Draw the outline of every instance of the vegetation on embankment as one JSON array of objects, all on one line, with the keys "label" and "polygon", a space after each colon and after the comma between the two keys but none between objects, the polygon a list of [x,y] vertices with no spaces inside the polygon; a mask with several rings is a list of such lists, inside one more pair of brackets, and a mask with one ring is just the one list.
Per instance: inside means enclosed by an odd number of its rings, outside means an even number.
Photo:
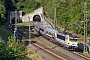
[{"label": "vegetation on embankment", "polygon": [[24,43],[23,41],[17,40],[12,36],[9,36],[8,39],[7,44],[0,42],[0,60],[31,60],[31,59],[27,57],[27,48]]},{"label": "vegetation on embankment", "polygon": [[[90,3],[90,1],[84,0],[55,0],[51,1],[51,0],[46,1],[48,0],[45,1],[45,5],[44,8],[45,6],[45,10],[47,13],[48,17],[52,18],[53,20],[54,18],[54,4],[56,4],[56,9],[57,7],[56,12],[57,24],[67,30],[71,30],[75,32],[76,33],[80,34],[84,34],[83,30],[84,32],[83,26],[84,28],[84,23],[80,22],[83,21],[84,21],[84,5],[85,7],[84,3],[86,2]],[[87,5],[87,12],[89,16],[90,13],[90,5]],[[90,33],[90,27],[89,29],[90,25],[89,23],[90,23],[89,21],[88,24],[88,33]],[[90,19],[90,16],[89,17]]]},{"label": "vegetation on embankment", "polygon": [[[84,23],[81,23],[81,21],[84,21],[84,6],[85,6],[84,4],[85,2],[90,3],[90,1],[88,0],[8,0],[4,1],[6,0],[1,0],[0,3],[1,3],[0,6],[0,18],[1,16],[0,21],[1,19],[0,23],[2,24],[6,24],[3,22],[6,22],[5,17],[6,11],[10,10],[14,10],[16,9],[21,10],[26,13],[32,12],[36,9],[43,6],[45,11],[46,15],[52,19],[54,19],[54,7],[55,9],[54,5],[56,4],[56,14],[57,22],[58,26],[60,26],[67,30],[71,30],[75,32],[76,33],[80,34],[84,34],[84,29],[80,27],[84,27]],[[87,11],[89,17],[90,11],[90,6],[89,6],[90,4],[87,5]],[[90,33],[90,27],[89,29],[90,25],[90,20],[88,23],[88,33]],[[11,3],[8,3],[9,2]]]},{"label": "vegetation on embankment", "polygon": [[6,20],[5,16],[6,12],[6,8],[5,5],[4,0],[0,0],[0,25],[4,24],[4,22],[6,22],[5,18]]},{"label": "vegetation on embankment", "polygon": [[0,26],[0,35],[5,42],[7,42],[8,38],[11,34],[11,32],[7,29],[5,29],[5,26]]},{"label": "vegetation on embankment", "polygon": [[[19,11],[20,10],[21,10],[26,13],[31,12],[40,7],[43,6],[45,11],[46,15],[53,20],[54,18],[54,7],[55,9],[54,5],[56,4],[56,11],[57,25],[67,30],[69,30],[73,31],[78,34],[84,34],[83,30],[84,32],[83,26],[84,28],[84,23],[80,22],[83,21],[84,21],[84,5],[85,7],[84,3],[87,2],[89,3],[90,1],[86,0],[77,0],[79,1],[75,0],[31,0],[33,1],[29,0],[30,1],[26,0],[20,0],[14,4],[17,4],[15,5]],[[87,10],[88,16],[90,13],[90,8],[88,4],[87,6]],[[90,25],[88,21],[88,33],[90,33],[90,27],[89,29]]]}]

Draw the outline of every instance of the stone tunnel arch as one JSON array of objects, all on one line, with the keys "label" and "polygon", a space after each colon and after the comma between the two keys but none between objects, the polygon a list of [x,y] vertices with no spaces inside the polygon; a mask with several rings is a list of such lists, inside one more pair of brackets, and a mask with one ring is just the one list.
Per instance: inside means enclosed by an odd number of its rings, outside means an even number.
[{"label": "stone tunnel arch", "polygon": [[41,17],[38,15],[34,15],[33,17],[33,21],[40,22],[41,22]]}]

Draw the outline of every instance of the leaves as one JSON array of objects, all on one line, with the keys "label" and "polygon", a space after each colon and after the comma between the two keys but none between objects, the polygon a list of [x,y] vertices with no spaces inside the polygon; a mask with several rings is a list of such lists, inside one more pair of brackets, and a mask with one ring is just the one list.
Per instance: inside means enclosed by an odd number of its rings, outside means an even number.
[{"label": "leaves", "polygon": [[32,12],[36,9],[44,5],[42,4],[43,2],[43,0],[21,0],[17,2],[19,3],[16,4],[17,9],[20,10],[21,10],[26,13],[31,12]]},{"label": "leaves", "polygon": [[[55,3],[57,8],[56,12],[57,24],[65,29],[68,29],[73,31],[79,34],[81,33],[82,35],[84,33],[82,29],[78,26],[76,26],[78,24],[74,25],[76,24],[74,24],[77,20],[79,22],[84,20],[84,3],[85,1],[83,0],[56,0],[50,1],[52,0],[46,0],[45,4],[46,2],[45,7],[45,11],[48,13],[47,16],[53,19],[54,19],[54,5]],[[90,12],[90,6],[88,5],[86,6],[88,7],[87,9],[88,15]],[[80,27],[81,25],[81,23],[79,23]],[[86,1],[87,2],[90,2],[90,1]],[[73,26],[74,28],[72,28]],[[74,27],[78,27],[76,28]],[[89,28],[88,29],[89,31]]]},{"label": "leaves", "polygon": [[17,40],[12,36],[8,37],[9,41],[8,39],[7,45],[5,45],[2,43],[0,43],[0,59],[3,60],[3,59],[6,60],[23,60],[21,59],[26,60],[30,60],[30,59],[26,57],[27,53],[25,44],[23,44],[25,43],[19,40]]},{"label": "leaves", "polygon": [[0,4],[0,14],[4,14],[6,10],[5,11],[5,6]]}]

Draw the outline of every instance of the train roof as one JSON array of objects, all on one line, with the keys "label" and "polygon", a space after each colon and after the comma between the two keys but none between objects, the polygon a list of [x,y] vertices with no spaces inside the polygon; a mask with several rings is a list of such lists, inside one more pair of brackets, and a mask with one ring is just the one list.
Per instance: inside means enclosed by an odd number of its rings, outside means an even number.
[{"label": "train roof", "polygon": [[55,32],[58,33],[59,31],[49,27],[45,29],[49,31],[51,32]]},{"label": "train roof", "polygon": [[35,22],[35,25],[39,26],[39,27],[47,30],[51,32],[55,32],[59,34],[60,32],[60,34],[69,35],[71,39],[73,38],[78,39],[78,37],[74,35],[72,35],[72,33],[67,32],[59,30],[54,29],[46,26],[39,22]]},{"label": "train roof", "polygon": [[74,38],[74,39],[78,39],[78,37],[74,35],[71,34],[73,33],[66,32],[62,32],[66,35],[69,35],[71,39]]},{"label": "train roof", "polygon": [[44,26],[46,25],[41,25],[40,28],[45,29],[49,27]]},{"label": "train roof", "polygon": [[39,26],[42,25],[40,22],[35,22],[35,25]]},{"label": "train roof", "polygon": [[39,22],[35,22],[35,26],[39,26],[37,27],[44,29],[48,28],[48,27]]}]

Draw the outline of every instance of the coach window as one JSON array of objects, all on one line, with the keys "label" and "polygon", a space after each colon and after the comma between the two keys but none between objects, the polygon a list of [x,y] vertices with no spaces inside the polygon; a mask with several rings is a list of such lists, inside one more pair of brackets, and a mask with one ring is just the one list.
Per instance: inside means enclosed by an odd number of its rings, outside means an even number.
[{"label": "coach window", "polygon": [[58,38],[65,41],[65,37],[57,34],[57,38]]},{"label": "coach window", "polygon": [[57,34],[57,38],[62,39],[60,38],[61,36]]},{"label": "coach window", "polygon": [[49,35],[51,35],[51,32],[49,32]]},{"label": "coach window", "polygon": [[54,38],[54,34],[52,32],[52,38]]},{"label": "coach window", "polygon": [[43,32],[45,31],[43,29],[39,29]]},{"label": "coach window", "polygon": [[54,33],[53,36],[54,38]]},{"label": "coach window", "polygon": [[52,38],[53,37],[53,33],[51,33]]},{"label": "coach window", "polygon": [[66,41],[65,40],[65,37],[63,36],[62,35],[62,40]]},{"label": "coach window", "polygon": [[46,34],[48,34],[48,31],[46,31]]}]

